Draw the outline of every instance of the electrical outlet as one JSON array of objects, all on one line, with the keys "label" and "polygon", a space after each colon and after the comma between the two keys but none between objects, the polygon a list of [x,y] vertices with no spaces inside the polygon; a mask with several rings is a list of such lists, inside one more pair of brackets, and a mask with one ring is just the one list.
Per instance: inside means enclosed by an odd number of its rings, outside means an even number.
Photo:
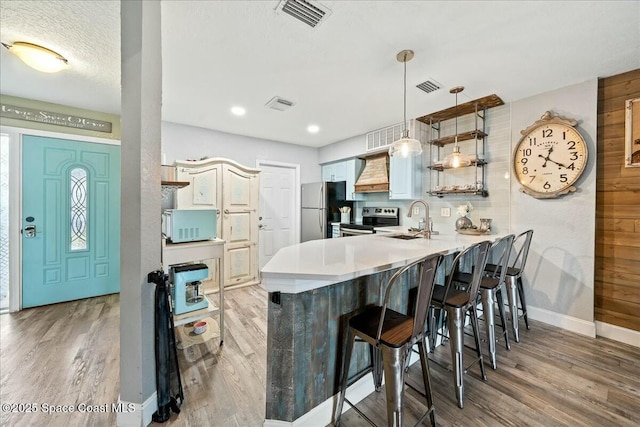
[{"label": "electrical outlet", "polygon": [[413,210],[413,215],[419,215],[420,211],[420,208],[418,207],[414,207]]},{"label": "electrical outlet", "polygon": [[449,207],[445,208],[441,208],[441,217],[450,217],[451,215],[451,208],[447,208]]}]

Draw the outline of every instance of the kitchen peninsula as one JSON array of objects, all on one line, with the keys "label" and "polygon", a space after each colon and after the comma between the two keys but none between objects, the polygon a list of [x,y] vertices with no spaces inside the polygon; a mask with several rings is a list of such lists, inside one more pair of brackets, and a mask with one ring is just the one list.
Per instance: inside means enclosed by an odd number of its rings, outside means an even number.
[{"label": "kitchen peninsula", "polygon": [[[386,283],[395,270],[421,257],[434,253],[448,254],[461,250],[477,242],[497,239],[498,235],[469,236],[453,233],[436,235],[429,239],[420,238],[409,240],[392,238],[392,234],[377,234],[335,239],[313,240],[281,249],[262,269],[262,281],[269,293],[268,318],[266,403],[265,425],[326,425],[331,422],[334,395],[338,392],[338,367],[342,357],[343,330],[349,316],[366,305],[379,303],[382,284]],[[359,345],[354,348],[350,378],[369,365],[369,352],[367,346]],[[410,278],[395,289],[392,297],[394,308],[402,311],[408,301],[408,290],[412,286]],[[370,390],[365,395],[373,391],[373,385],[369,379]]]}]

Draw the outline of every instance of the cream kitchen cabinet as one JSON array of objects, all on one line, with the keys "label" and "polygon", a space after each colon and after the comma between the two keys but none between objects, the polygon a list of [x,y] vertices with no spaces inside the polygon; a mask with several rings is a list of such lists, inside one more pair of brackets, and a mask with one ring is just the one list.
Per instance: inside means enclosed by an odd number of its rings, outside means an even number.
[{"label": "cream kitchen cabinet", "polygon": [[[253,284],[259,282],[258,267],[258,216],[259,170],[247,167],[228,159],[216,158],[197,161],[176,161],[176,176],[179,181],[185,181],[191,184],[176,191],[175,209],[217,209],[217,233],[219,238],[226,241],[224,259],[224,286]],[[215,278],[217,274],[211,274]]]}]

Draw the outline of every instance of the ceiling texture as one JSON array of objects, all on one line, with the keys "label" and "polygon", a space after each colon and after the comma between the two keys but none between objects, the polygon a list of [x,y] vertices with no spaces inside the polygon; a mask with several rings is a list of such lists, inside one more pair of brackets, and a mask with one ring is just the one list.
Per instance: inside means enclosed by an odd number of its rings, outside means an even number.
[{"label": "ceiling texture", "polygon": [[[281,1],[162,1],[163,120],[271,140],[318,147],[403,121],[403,65],[395,59],[398,51],[411,48],[416,55],[407,65],[407,117],[414,118],[454,105],[455,99],[448,89],[461,84],[466,88],[459,97],[459,103],[495,93],[507,102],[599,77],[606,77],[640,67],[640,1],[493,1],[334,1],[310,2],[328,10],[319,25],[312,27],[281,11]],[[120,1],[0,1],[0,40],[4,43],[25,41],[45,46],[67,57],[71,68],[56,74],[44,74],[29,68],[3,48],[0,53],[0,92],[5,94],[116,114],[120,112]],[[294,103],[287,111],[276,111],[265,106],[276,95]],[[415,86],[430,79],[442,88],[428,94]],[[229,109],[236,104],[248,110],[244,117],[233,116]],[[312,135],[305,130],[310,123],[320,126],[320,132]]]}]

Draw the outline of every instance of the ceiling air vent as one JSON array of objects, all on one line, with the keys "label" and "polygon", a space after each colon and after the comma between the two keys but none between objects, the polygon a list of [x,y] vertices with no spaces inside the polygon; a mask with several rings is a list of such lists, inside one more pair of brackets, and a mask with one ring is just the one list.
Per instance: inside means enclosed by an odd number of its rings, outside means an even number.
[{"label": "ceiling air vent", "polygon": [[331,14],[331,10],[316,1],[294,0],[281,0],[276,9],[276,11],[281,11],[308,25],[313,28],[320,24],[327,17]]},{"label": "ceiling air vent", "polygon": [[288,110],[290,108],[295,105],[293,102],[287,100],[277,96],[276,96],[271,99],[271,100],[267,102],[266,106],[271,109],[282,111]]},{"label": "ceiling air vent", "polygon": [[430,93],[437,90],[441,87],[438,83],[433,80],[428,80],[424,82],[417,85],[416,87],[422,90],[427,93]]}]

